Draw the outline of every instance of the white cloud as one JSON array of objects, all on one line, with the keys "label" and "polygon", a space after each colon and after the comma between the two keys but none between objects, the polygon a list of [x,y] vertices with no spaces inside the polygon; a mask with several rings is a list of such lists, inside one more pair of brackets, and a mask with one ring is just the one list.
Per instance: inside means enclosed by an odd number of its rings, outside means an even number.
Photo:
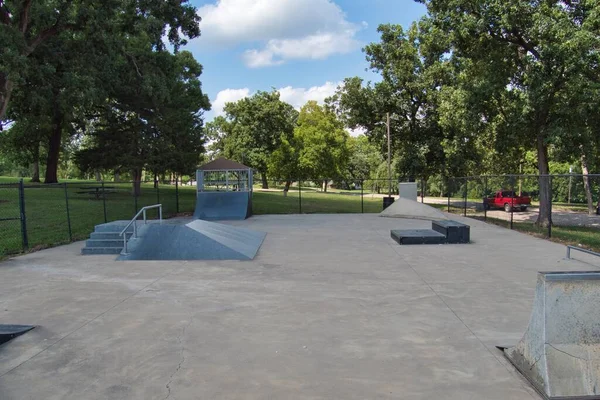
[{"label": "white cloud", "polygon": [[297,109],[299,109],[309,101],[314,100],[323,105],[325,98],[332,96],[335,92],[339,83],[327,82],[324,85],[311,87],[307,89],[305,88],[296,88],[289,86],[278,89],[282,101],[289,103]]},{"label": "white cloud", "polygon": [[298,39],[277,39],[269,40],[263,50],[258,50],[254,49],[246,51],[244,55],[244,60],[247,66],[253,68],[269,66],[280,65],[287,60],[300,59],[324,59],[333,54],[342,54],[350,52],[357,48],[359,44],[354,38],[355,31],[344,31],[311,35]]},{"label": "white cloud", "polygon": [[[280,96],[281,100],[290,104],[295,108],[299,109],[309,101],[314,100],[323,105],[325,99],[335,93],[337,86],[341,83],[327,82],[324,85],[307,88],[295,88],[290,86],[279,88]],[[220,91],[212,102],[212,106],[215,116],[223,115],[223,108],[227,102],[234,102],[246,97],[248,97],[252,94],[247,87],[242,89],[227,89]]]},{"label": "white cloud", "polygon": [[198,45],[220,46],[237,45],[248,42],[254,47],[244,52],[243,59],[250,68],[278,65],[293,59],[322,59],[334,54],[346,53],[354,50],[360,46],[354,35],[366,24],[355,24],[348,21],[344,12],[333,0],[219,0],[214,4],[209,4],[199,8],[198,13],[202,18],[201,27],[203,36],[197,41]]},{"label": "white cloud", "polygon": [[214,112],[215,116],[223,115],[223,109],[226,103],[231,102],[235,102],[246,97],[250,96],[250,91],[247,87],[242,89],[226,89],[219,92],[216,97],[212,102],[212,109]]}]

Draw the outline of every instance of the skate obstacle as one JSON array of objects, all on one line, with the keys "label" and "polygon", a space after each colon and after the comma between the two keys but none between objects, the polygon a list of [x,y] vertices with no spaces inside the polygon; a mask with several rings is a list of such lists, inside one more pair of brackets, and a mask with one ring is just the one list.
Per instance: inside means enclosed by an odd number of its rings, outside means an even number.
[{"label": "skate obstacle", "polygon": [[600,272],[539,272],[534,302],[528,328],[520,342],[514,347],[502,348],[506,357],[530,382],[543,397],[550,400],[583,399],[600,399]]}]

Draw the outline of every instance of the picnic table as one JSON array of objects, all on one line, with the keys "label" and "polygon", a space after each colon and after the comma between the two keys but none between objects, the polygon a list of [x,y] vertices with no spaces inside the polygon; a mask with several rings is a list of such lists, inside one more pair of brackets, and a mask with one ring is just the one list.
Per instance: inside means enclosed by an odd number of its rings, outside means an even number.
[{"label": "picnic table", "polygon": [[87,194],[94,195],[96,199],[100,199],[102,195],[113,193],[117,192],[116,191],[114,186],[84,186],[78,188],[82,190],[75,193],[80,194]]}]

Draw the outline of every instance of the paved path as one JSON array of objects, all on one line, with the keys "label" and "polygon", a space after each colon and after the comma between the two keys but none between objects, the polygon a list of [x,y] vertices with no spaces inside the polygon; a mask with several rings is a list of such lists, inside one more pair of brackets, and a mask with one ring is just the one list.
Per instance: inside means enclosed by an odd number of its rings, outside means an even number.
[{"label": "paved path", "polygon": [[[586,211],[578,212],[558,208],[553,210],[552,216],[554,224],[560,226],[576,226],[595,227],[600,228],[600,215],[589,215]],[[513,212],[513,220],[519,222],[536,222],[538,215],[538,207],[530,207],[526,212],[517,211]],[[487,215],[491,217],[503,220],[510,221],[511,215],[503,210],[489,210]],[[423,201],[427,204],[447,204],[447,199],[432,197],[425,197]],[[483,210],[481,207],[481,203],[467,202],[467,206],[470,212],[477,209],[477,215],[483,216]],[[464,203],[457,199],[451,199],[452,206],[456,209],[462,208]]]},{"label": "paved path", "polygon": [[473,245],[399,246],[388,237],[390,229],[428,227],[427,221],[388,219],[370,215],[294,215],[290,216],[260,216],[235,224],[269,233],[259,255],[253,262],[115,262],[111,256],[79,256],[82,243],[42,251],[0,263],[0,323],[36,324],[40,327],[0,348],[0,400],[43,399],[47,400],[82,399],[398,399],[515,400],[539,398],[494,347],[516,343],[527,326],[538,270],[585,270],[597,267],[577,261],[564,261],[564,246],[471,220]]}]

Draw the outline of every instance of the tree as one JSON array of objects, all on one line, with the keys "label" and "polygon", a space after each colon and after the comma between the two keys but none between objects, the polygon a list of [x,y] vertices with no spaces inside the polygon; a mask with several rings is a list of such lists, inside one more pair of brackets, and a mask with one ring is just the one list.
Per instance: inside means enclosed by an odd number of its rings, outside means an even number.
[{"label": "tree", "polygon": [[225,114],[225,121],[219,122],[220,128],[224,130],[224,155],[243,163],[257,170],[261,175],[263,188],[268,189],[267,175],[269,160],[274,152],[281,144],[282,139],[290,140],[293,135],[294,128],[298,113],[292,106],[280,100],[280,95],[278,91],[264,92],[259,91],[251,97],[243,99],[233,103],[227,103],[224,108]]},{"label": "tree", "polygon": [[[165,34],[170,42],[177,48],[186,42],[181,36],[193,38],[199,35],[199,18],[194,7],[187,4],[188,0],[135,0],[131,1],[115,0],[66,0],[39,2],[28,0],[0,0],[0,41],[3,45],[0,49],[0,131],[5,117],[12,94],[22,82],[23,74],[35,74],[29,59],[39,48],[49,40],[67,32],[75,34],[84,32],[92,35],[89,39],[96,39],[117,32],[133,35],[139,32],[139,20],[150,21],[145,27],[146,34],[152,37],[153,44],[158,49],[164,49],[163,38]],[[59,59],[65,54],[59,53],[54,56]]]},{"label": "tree", "polygon": [[40,160],[43,154],[43,150],[42,143],[46,141],[46,133],[49,129],[50,122],[48,118],[43,118],[39,117],[16,121],[9,129],[0,133],[0,153],[4,154],[6,158],[14,162],[19,165],[32,167],[32,182],[40,182]]},{"label": "tree", "polygon": [[377,169],[384,161],[377,146],[372,144],[365,135],[360,135],[357,137],[348,137],[348,145],[349,157],[347,165],[347,173],[355,180],[365,180],[373,177]]},{"label": "tree", "polygon": [[343,85],[329,103],[335,107],[347,125],[352,128],[362,127],[371,141],[380,145],[383,153],[387,153],[386,138],[386,114],[390,114],[392,143],[395,153],[399,155],[397,167],[400,174],[425,177],[442,169],[445,165],[444,152],[441,143],[445,139],[443,131],[439,125],[439,104],[440,88],[448,79],[450,68],[446,60],[448,48],[437,30],[428,20],[424,19],[419,24],[415,23],[406,31],[399,25],[381,25],[378,29],[381,35],[381,41],[367,46],[365,51],[372,70],[382,75],[382,82],[363,85],[363,81],[359,78],[346,79]]},{"label": "tree", "polygon": [[301,175],[310,178],[323,178],[323,190],[327,191],[328,180],[343,177],[348,162],[349,154],[347,142],[349,136],[342,124],[333,112],[313,101],[309,101],[301,110],[298,119],[298,123],[294,133],[294,140],[298,148],[298,169]]},{"label": "tree", "polygon": [[285,180],[285,185],[283,193],[286,197],[293,180],[302,179],[305,177],[299,175],[298,162],[298,153],[297,144],[294,138],[289,139],[282,135],[280,146],[272,153],[268,163],[268,172],[271,177],[275,179]]},{"label": "tree", "polygon": [[[427,6],[432,22],[452,40],[452,58],[458,63],[468,60],[482,76],[496,78],[483,80],[488,91],[498,98],[513,97],[521,106],[512,110],[517,114],[508,118],[519,121],[519,129],[534,146],[537,152],[538,169],[540,176],[540,205],[537,225],[546,226],[552,224],[551,211],[552,187],[547,176],[550,172],[549,163],[549,149],[556,137],[557,132],[570,132],[570,122],[560,119],[570,102],[581,94],[574,83],[581,77],[597,76],[599,38],[598,31],[598,4],[590,0],[575,1],[557,0],[546,1],[528,0],[505,1],[501,0],[485,0],[474,2],[467,2],[460,0],[420,0]],[[514,129],[499,130],[504,137],[514,134]]]},{"label": "tree", "polygon": [[148,48],[145,55],[139,54],[141,62],[137,71],[131,71],[125,65],[118,75],[123,80],[110,103],[104,105],[97,109],[88,132],[92,139],[91,144],[76,155],[77,162],[82,170],[87,171],[96,169],[113,170],[131,170],[134,182],[134,194],[139,195],[142,172],[146,167],[157,175],[169,170],[182,175],[188,173],[195,168],[204,149],[203,126],[202,112],[210,108],[209,100],[202,92],[199,77],[203,69],[188,52],[181,52],[173,55],[165,51],[155,52]]}]

